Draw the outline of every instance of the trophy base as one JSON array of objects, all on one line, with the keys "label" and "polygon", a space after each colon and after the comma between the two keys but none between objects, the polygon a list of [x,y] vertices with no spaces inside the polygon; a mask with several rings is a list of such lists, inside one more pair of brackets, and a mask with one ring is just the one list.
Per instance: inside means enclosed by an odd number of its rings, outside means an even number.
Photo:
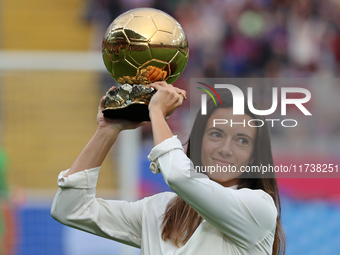
[{"label": "trophy base", "polygon": [[148,106],[148,105],[140,103],[133,103],[121,108],[107,108],[103,110],[102,110],[104,117],[112,119],[124,119],[132,121],[140,122],[145,121],[150,121]]}]

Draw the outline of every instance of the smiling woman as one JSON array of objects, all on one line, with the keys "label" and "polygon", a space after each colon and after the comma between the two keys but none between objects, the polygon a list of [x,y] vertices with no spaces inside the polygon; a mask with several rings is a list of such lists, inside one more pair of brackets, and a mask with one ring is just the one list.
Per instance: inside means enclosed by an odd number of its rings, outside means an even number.
[{"label": "smiling woman", "polygon": [[238,184],[241,166],[246,166],[255,160],[253,158],[254,143],[257,131],[255,127],[243,126],[214,125],[214,119],[230,118],[237,122],[242,123],[244,119],[247,121],[252,118],[248,115],[238,115],[234,116],[232,112],[232,108],[219,108],[213,112],[208,121],[203,137],[201,155],[202,166],[220,166],[220,169],[231,169],[234,171],[221,171],[207,172],[210,179],[216,181],[226,187]]},{"label": "smiling woman", "polygon": [[[250,166],[273,165],[269,127],[263,116],[254,115],[245,103],[245,115],[232,115],[233,97],[229,91],[219,92],[223,107],[215,105],[212,99],[207,101],[207,114],[202,116],[198,110],[188,143],[187,157],[191,159],[193,165],[189,174],[182,170],[175,183],[182,182],[182,186],[173,184],[173,189],[178,195],[169,203],[163,222],[163,229],[162,236],[176,243],[189,243],[201,223],[207,221],[227,236],[229,249],[236,249],[241,254],[285,254],[285,239],[281,224],[281,211],[280,198],[274,173],[256,173],[242,172],[241,167]],[[236,123],[246,122],[250,119],[262,120],[265,124],[261,126],[254,122],[254,127],[243,125],[216,125],[214,119],[232,119]],[[271,224],[269,219],[274,215],[268,213],[273,209],[270,204],[263,202],[270,200],[275,206],[276,216],[274,228],[268,228]],[[196,169],[207,169],[211,167],[214,171],[202,171],[198,174]],[[172,157],[178,161],[180,156],[177,154]],[[216,171],[216,169],[227,169],[227,171]],[[256,110],[261,108],[254,103]],[[224,187],[224,189],[220,189],[217,183]],[[210,177],[205,180],[204,176]],[[162,172],[164,177],[165,169]],[[213,242],[218,242],[216,238]]]},{"label": "smiling woman", "polygon": [[[232,98],[230,94],[221,94],[224,108],[215,106],[213,102],[207,103],[207,115],[197,115],[189,140],[187,153],[185,154],[181,143],[167,125],[166,119],[183,101],[186,92],[164,82],[157,82],[149,85],[157,90],[150,102],[149,109],[155,147],[151,151],[148,158],[151,162],[150,169],[155,173],[161,173],[165,181],[173,191],[157,194],[132,203],[114,200],[104,200],[95,197],[95,189],[100,166],[121,130],[136,128],[143,124],[124,120],[114,120],[103,117],[103,98],[97,116],[98,127],[95,134],[69,170],[61,172],[58,179],[59,190],[54,200],[51,211],[52,216],[63,224],[130,245],[141,248],[141,255],[177,255],[236,254],[247,255],[280,254],[284,253],[284,237],[282,233],[280,217],[280,201],[275,176],[271,173],[260,175],[239,172],[240,168],[248,165],[273,164],[271,152],[269,131],[267,124],[262,127],[243,127],[213,126],[213,119],[231,117],[238,121],[242,118],[262,118],[252,114],[247,109],[244,116],[232,116]],[[234,168],[234,172],[216,174],[195,172],[195,166]]]}]

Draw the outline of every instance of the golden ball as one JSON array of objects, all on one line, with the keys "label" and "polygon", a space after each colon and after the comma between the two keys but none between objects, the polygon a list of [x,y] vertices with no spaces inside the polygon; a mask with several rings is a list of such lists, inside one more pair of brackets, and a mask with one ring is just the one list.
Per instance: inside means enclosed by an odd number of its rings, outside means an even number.
[{"label": "golden ball", "polygon": [[[103,58],[106,68],[114,79],[121,84],[127,83],[132,84],[148,84],[157,80],[164,80],[172,84],[180,75],[184,70],[188,60],[189,51],[187,38],[181,26],[173,17],[162,11],[151,8],[138,8],[127,11],[119,16],[111,23],[106,32],[103,40],[102,49]],[[157,71],[150,75],[150,70]]]}]

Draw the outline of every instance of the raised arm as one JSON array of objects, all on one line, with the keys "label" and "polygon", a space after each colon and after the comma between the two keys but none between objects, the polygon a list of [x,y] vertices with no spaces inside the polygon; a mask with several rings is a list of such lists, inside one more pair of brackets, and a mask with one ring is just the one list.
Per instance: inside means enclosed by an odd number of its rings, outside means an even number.
[{"label": "raised arm", "polygon": [[134,129],[144,124],[125,120],[115,120],[104,118],[102,113],[104,96],[100,102],[97,118],[98,127],[94,135],[75,161],[69,170],[64,171],[59,174],[58,181],[59,189],[54,199],[51,210],[52,217],[63,224],[75,228],[137,247],[140,247],[142,231],[141,225],[143,208],[148,198],[132,203],[121,201],[104,200],[95,197],[96,193],[96,185],[100,167],[107,154],[120,132],[125,129]]},{"label": "raised arm", "polygon": [[166,122],[165,118],[173,113],[175,109],[181,106],[186,93],[185,91],[175,87],[163,81],[161,82],[156,82],[149,85],[149,86],[154,88],[158,91],[152,98],[149,105],[149,110],[152,128],[154,143],[155,146],[159,144],[165,140],[173,136],[173,134]]},{"label": "raised arm", "polygon": [[122,130],[129,129],[134,129],[144,124],[146,122],[134,122],[126,120],[117,120],[105,118],[103,116],[102,111],[104,108],[104,101],[105,97],[103,97],[100,102],[98,109],[97,120],[97,129],[93,137],[85,147],[73,164],[68,172],[65,177],[78,172],[88,169],[101,166],[110,149],[116,140],[119,134]]}]

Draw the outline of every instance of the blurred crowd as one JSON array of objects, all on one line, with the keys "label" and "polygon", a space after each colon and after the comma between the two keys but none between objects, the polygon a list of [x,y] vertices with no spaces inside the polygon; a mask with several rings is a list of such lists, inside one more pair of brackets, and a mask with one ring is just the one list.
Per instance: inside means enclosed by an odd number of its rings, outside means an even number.
[{"label": "blurred crowd", "polygon": [[129,9],[148,6],[162,10],[170,14],[181,24],[185,31],[189,42],[190,50],[190,59],[185,73],[190,76],[223,77],[307,77],[321,70],[325,70],[336,76],[339,72],[340,54],[340,0],[334,0],[197,0],[176,0],[88,0],[85,10],[85,16],[87,20],[105,30],[116,17]]},{"label": "blurred crowd", "polygon": [[[190,77],[252,77],[267,78],[300,77],[308,78],[319,77],[337,77],[340,73],[340,0],[334,0],[178,0],[88,0],[84,14],[86,19],[97,27],[100,42],[107,27],[118,15],[132,8],[145,7],[152,7],[165,11],[171,15],[182,25],[189,41],[190,55],[186,69],[176,84],[187,84]],[[336,130],[340,129],[338,121],[332,124]],[[112,83],[112,79],[108,78],[108,83]],[[99,42],[96,47],[101,47]]]},{"label": "blurred crowd", "polygon": [[[340,1],[317,1],[305,0],[283,1],[255,0],[251,1],[243,0],[239,1],[225,0],[223,1],[204,1],[197,5],[183,4],[178,7],[174,14],[178,19],[187,32],[190,44],[191,56],[191,62],[205,64],[197,66],[198,72],[207,77],[307,77],[321,70],[326,70],[333,73],[338,73],[339,55],[339,21]],[[208,34],[214,34],[213,38]]]}]

